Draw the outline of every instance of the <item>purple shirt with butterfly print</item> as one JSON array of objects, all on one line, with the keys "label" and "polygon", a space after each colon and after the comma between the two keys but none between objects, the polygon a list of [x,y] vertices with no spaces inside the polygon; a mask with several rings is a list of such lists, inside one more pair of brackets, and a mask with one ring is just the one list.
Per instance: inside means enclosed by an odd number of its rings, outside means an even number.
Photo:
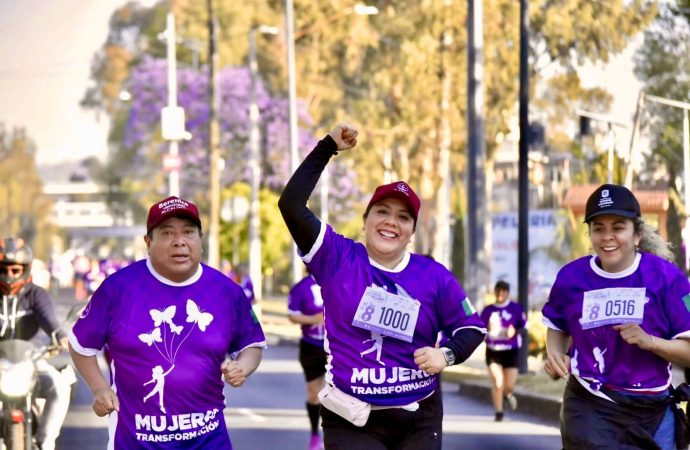
[{"label": "purple shirt with butterfly print", "polygon": [[[407,253],[397,268],[389,269],[370,261],[365,246],[336,233],[330,226],[323,224],[318,237],[310,252],[302,258],[321,287],[324,304],[326,333],[325,348],[330,357],[325,380],[348,394],[375,405],[388,406],[404,406],[423,399],[438,389],[439,377],[418,369],[413,356],[414,351],[423,347],[434,347],[439,330],[450,336],[460,329],[469,327],[485,332],[485,327],[460,285],[446,268],[428,257]],[[353,325],[360,300],[369,286],[375,286],[408,299],[419,301],[419,313],[411,342],[373,332]]]},{"label": "purple shirt with butterfly print", "polygon": [[[518,350],[521,346],[521,338],[518,330],[524,328],[526,323],[526,317],[522,308],[518,303],[509,300],[502,304],[495,303],[485,307],[480,316],[488,330],[486,341],[487,348],[496,351]],[[512,325],[515,334],[511,335],[509,330]]]},{"label": "purple shirt with butterfly print", "polygon": [[169,449],[174,448],[197,449],[232,449],[224,420],[224,386],[220,367],[227,354],[236,355],[247,347],[265,347],[264,334],[241,288],[218,271],[202,263],[196,274],[183,283],[175,283],[158,275],[147,260],[141,260],[108,277],[94,295],[72,330],[70,342],[74,350],[86,356],[96,355],[106,344],[112,359],[111,366],[113,389],[118,395],[120,410],[109,416],[110,449]]},{"label": "purple shirt with butterfly print", "polygon": [[660,391],[667,388],[671,380],[671,364],[654,354],[624,341],[617,330],[613,329],[614,323],[583,329],[583,304],[586,293],[606,289],[644,288],[644,302],[643,317],[640,327],[651,335],[667,339],[690,338],[690,282],[675,265],[652,254],[638,253],[631,267],[620,273],[607,273],[597,264],[598,258],[594,256],[583,257],[568,264],[561,269],[551,290],[548,301],[543,308],[543,322],[550,328],[563,332],[573,338],[569,353],[571,360],[571,372],[582,379],[591,391],[597,391],[604,385],[613,389],[632,391]]}]

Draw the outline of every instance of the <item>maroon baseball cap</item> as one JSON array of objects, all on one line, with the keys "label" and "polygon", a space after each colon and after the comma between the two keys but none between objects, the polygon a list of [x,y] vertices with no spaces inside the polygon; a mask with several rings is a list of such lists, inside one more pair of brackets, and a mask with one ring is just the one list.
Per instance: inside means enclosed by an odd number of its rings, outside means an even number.
[{"label": "maroon baseball cap", "polygon": [[171,217],[176,217],[185,218],[191,221],[201,229],[201,222],[197,206],[190,202],[175,196],[171,196],[151,206],[147,219],[147,234],[149,233],[163,221]]},{"label": "maroon baseball cap", "polygon": [[392,197],[400,199],[405,203],[416,222],[421,204],[419,198],[412,188],[405,181],[397,181],[389,184],[378,186],[367,206],[366,211],[367,213],[373,205],[385,198]]}]

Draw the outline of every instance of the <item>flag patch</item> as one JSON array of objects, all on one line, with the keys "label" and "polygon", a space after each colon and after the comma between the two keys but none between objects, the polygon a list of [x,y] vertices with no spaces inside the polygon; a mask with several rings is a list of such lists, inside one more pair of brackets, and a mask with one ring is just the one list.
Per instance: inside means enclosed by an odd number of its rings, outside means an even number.
[{"label": "flag patch", "polygon": [[252,319],[254,324],[258,324],[259,322],[258,317],[257,317],[253,308],[250,308],[250,311]]},{"label": "flag patch", "polygon": [[476,313],[476,311],[471,303],[467,297],[463,301],[463,309],[465,313],[466,316],[468,317]]},{"label": "flag patch", "polygon": [[684,295],[683,299],[685,306],[688,312],[690,312],[690,294],[689,294],[685,296]]}]

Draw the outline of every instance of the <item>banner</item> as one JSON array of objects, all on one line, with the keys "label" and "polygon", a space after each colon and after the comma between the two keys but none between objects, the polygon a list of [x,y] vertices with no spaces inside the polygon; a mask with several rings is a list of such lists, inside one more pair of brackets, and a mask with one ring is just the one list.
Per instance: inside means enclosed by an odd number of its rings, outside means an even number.
[{"label": "banner", "polygon": [[[540,309],[547,299],[551,287],[562,264],[549,254],[566,254],[558,246],[557,232],[558,228],[556,210],[535,210],[529,212],[528,246],[529,250],[528,294],[530,309]],[[494,214],[492,218],[492,259],[491,263],[492,287],[499,280],[504,280],[510,284],[511,292],[511,298],[516,298],[518,291],[518,214],[514,212]]]}]

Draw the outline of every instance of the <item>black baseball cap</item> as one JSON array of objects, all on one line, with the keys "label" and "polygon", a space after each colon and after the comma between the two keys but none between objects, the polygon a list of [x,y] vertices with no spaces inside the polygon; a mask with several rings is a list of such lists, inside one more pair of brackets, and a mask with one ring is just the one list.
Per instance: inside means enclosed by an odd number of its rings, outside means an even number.
[{"label": "black baseball cap", "polygon": [[604,184],[595,190],[590,196],[587,201],[584,222],[588,223],[593,218],[600,215],[613,215],[620,216],[632,219],[641,216],[641,209],[638,201],[632,192],[624,186],[609,184]]}]

